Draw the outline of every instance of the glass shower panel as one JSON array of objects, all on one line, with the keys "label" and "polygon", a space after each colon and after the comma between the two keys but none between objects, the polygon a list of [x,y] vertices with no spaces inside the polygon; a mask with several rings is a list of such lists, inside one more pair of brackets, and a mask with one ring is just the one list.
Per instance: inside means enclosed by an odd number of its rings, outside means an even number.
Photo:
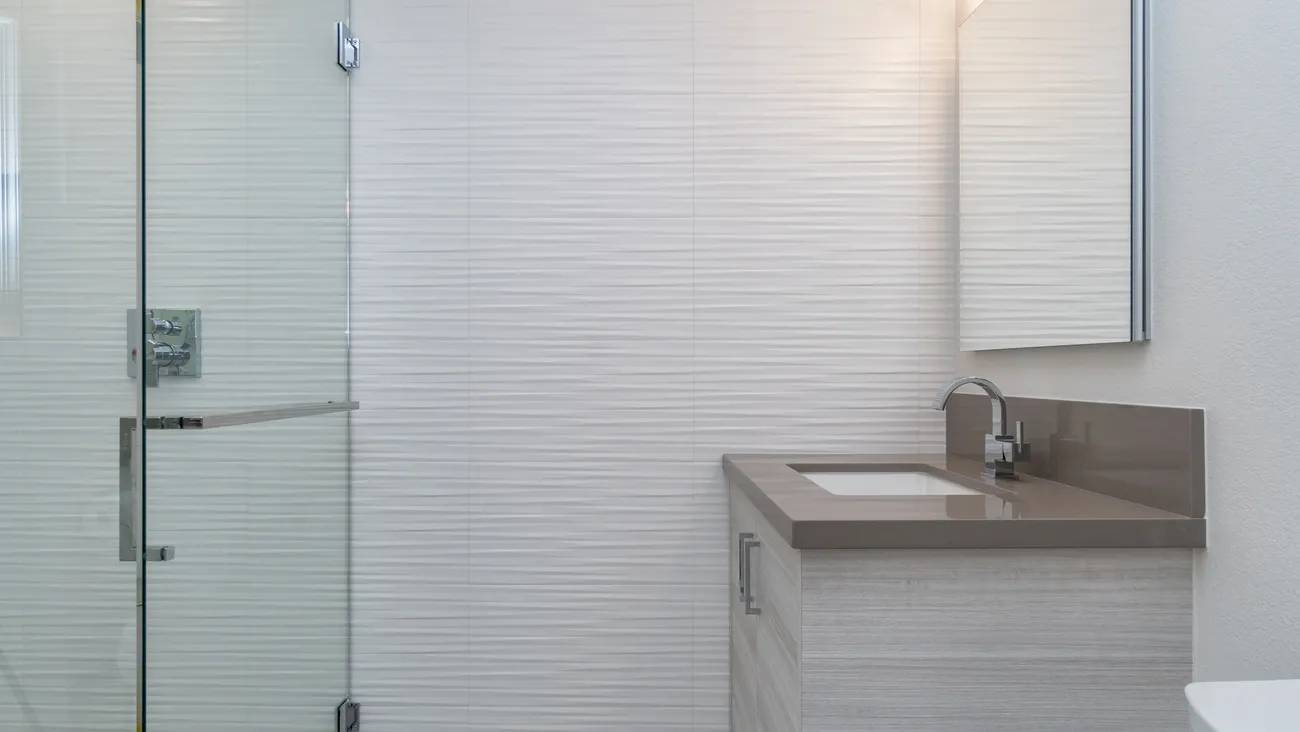
[{"label": "glass shower panel", "polygon": [[[334,708],[347,696],[348,344],[348,77],[337,61],[335,22],[347,19],[347,0],[148,0],[146,7],[146,296],[154,360],[145,367],[147,413],[151,418],[145,446],[146,541],[158,560],[146,564],[146,709],[150,731],[169,732],[239,729],[312,731],[334,729]],[[174,547],[173,557],[156,547]]]},{"label": "glass shower panel", "polygon": [[86,732],[135,729],[135,566],[118,560],[118,419],[135,411],[133,383],[123,369],[124,313],[135,300],[137,193],[135,10],[133,4],[87,0],[0,0],[0,507],[0,729],[42,732]]}]

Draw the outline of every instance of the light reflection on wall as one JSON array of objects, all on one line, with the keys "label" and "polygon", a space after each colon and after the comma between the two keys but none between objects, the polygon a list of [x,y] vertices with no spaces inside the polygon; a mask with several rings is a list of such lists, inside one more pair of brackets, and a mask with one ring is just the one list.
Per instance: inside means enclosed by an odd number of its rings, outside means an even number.
[{"label": "light reflection on wall", "polygon": [[18,159],[18,54],[15,24],[12,19],[0,17],[0,337],[19,335],[21,324],[19,253],[19,181],[20,169]]},{"label": "light reflection on wall", "polygon": [[957,23],[959,25],[972,15],[976,10],[986,0],[957,0]]}]

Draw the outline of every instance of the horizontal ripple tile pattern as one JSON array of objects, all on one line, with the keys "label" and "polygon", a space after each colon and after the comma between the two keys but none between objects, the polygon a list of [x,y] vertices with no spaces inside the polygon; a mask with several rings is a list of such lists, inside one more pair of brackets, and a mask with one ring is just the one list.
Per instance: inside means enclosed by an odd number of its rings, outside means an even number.
[{"label": "horizontal ripple tile pattern", "polygon": [[719,457],[728,450],[925,451],[942,446],[943,420],[921,409],[950,372],[955,340],[952,267],[954,9],[941,0],[756,0],[552,0],[368,0],[355,8],[367,45],[364,71],[354,78],[354,394],[364,405],[355,422],[356,561],[355,686],[369,729],[397,732],[419,729],[539,732],[726,730],[729,724],[727,495]]}]

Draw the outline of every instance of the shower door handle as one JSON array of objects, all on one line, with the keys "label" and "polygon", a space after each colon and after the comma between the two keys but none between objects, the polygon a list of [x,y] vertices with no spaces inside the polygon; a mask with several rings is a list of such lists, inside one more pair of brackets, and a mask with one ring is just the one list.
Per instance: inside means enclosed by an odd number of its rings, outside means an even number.
[{"label": "shower door handle", "polygon": [[[197,431],[351,411],[359,409],[359,403],[352,401],[336,402],[325,402],[276,406],[237,412],[190,416],[145,418],[145,427],[149,430],[176,430]],[[136,484],[137,420],[132,417],[123,417],[119,423],[119,560],[126,562],[136,562],[137,532],[138,520],[141,512]],[[145,561],[165,562],[175,558],[176,550],[174,546],[146,546]]]},{"label": "shower door handle", "polygon": [[[119,560],[125,562],[135,562],[137,545],[136,530],[139,507],[135,482],[136,432],[136,420],[132,418],[121,418],[119,424]],[[176,551],[174,546],[146,546],[145,561],[160,562],[170,561],[175,558]]]}]

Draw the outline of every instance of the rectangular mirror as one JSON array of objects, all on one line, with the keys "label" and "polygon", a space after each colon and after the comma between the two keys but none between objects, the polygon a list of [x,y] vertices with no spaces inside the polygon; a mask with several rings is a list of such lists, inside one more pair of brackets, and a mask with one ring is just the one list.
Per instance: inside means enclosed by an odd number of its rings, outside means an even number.
[{"label": "rectangular mirror", "polygon": [[959,19],[959,280],[961,349],[965,351],[1138,341],[1149,339],[1148,275],[1146,209],[1145,0],[965,0]]}]

